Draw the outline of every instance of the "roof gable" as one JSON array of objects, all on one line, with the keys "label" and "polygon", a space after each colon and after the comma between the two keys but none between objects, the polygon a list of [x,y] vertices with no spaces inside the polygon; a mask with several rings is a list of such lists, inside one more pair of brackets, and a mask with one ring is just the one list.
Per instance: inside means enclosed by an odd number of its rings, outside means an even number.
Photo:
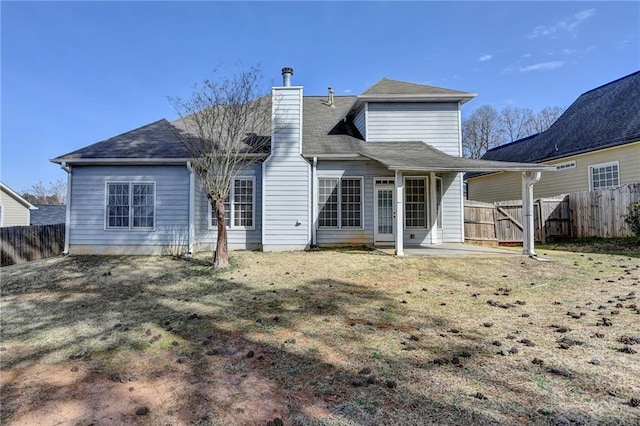
[{"label": "roof gable", "polygon": [[545,161],[616,146],[640,140],[640,71],[634,73],[584,93],[565,111],[549,129],[544,132],[487,151],[482,159],[506,161]]},{"label": "roof gable", "polygon": [[8,186],[1,182],[0,183],[0,189],[6,194],[12,198],[17,202],[22,205],[29,210],[34,210],[38,208],[33,205]]}]

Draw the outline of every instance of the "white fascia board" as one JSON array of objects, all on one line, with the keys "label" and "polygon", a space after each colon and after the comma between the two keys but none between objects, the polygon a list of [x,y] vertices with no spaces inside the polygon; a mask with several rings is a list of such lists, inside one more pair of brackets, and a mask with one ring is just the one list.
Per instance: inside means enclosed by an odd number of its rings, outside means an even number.
[{"label": "white fascia board", "polygon": [[6,185],[0,182],[0,186],[4,191],[18,202],[23,205],[30,210],[37,210],[38,208],[33,205],[24,198],[21,196],[16,192]]},{"label": "white fascia board", "polygon": [[511,171],[515,172],[534,171],[556,171],[555,167],[551,167],[543,165],[541,166],[533,166],[529,167],[525,166],[503,167],[408,167],[399,165],[399,166],[390,165],[386,167],[390,170],[407,171],[418,171],[423,172],[423,171],[446,172],[485,172],[489,173],[500,172],[507,172]]},{"label": "white fascia board", "polygon": [[[80,158],[76,159],[51,159],[50,162],[59,164],[66,163],[72,165],[183,165],[188,161],[192,161],[192,159],[186,158],[171,158],[167,159],[157,158]],[[267,157],[267,154],[254,154],[246,156],[254,158]]]},{"label": "white fascia board", "polygon": [[303,156],[310,158],[316,157],[319,160],[334,160],[347,159],[351,160],[356,159],[367,159],[356,153],[346,153],[342,154],[307,154]]}]

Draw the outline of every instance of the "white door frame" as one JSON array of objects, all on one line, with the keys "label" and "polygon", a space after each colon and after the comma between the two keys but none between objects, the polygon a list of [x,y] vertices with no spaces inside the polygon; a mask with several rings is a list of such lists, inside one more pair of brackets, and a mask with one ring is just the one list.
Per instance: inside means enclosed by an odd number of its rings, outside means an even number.
[{"label": "white door frame", "polygon": [[[374,244],[383,243],[392,243],[395,241],[396,223],[395,218],[396,212],[394,207],[395,205],[396,192],[393,177],[375,178],[374,179]],[[379,190],[390,190],[392,193],[391,207],[392,213],[392,223],[393,232],[390,234],[380,234],[378,231],[378,204]],[[377,183],[382,180],[385,183]]]}]

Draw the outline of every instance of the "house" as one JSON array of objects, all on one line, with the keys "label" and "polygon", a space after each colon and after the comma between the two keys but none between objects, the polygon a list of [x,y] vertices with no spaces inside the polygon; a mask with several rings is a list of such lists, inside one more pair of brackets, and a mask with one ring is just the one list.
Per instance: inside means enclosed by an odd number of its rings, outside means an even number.
[{"label": "house", "polygon": [[21,226],[28,226],[30,223],[30,219],[31,211],[37,209],[37,208],[5,184],[0,181],[0,227]]},{"label": "house", "polygon": [[[640,182],[640,71],[629,75],[584,93],[567,109],[547,131],[489,150],[482,158],[488,160],[538,162],[547,164],[556,168],[558,173],[545,174],[535,188],[535,198],[552,196],[570,192],[612,188],[629,183]],[[489,202],[521,198],[519,176],[513,173],[498,172],[489,174],[467,174],[468,199]]]},{"label": "house", "polygon": [[[272,131],[269,151],[259,163],[250,165],[233,181],[228,206],[228,245],[230,249],[300,250],[319,245],[360,244],[394,246],[397,254],[402,256],[404,247],[464,241],[462,182],[462,171],[522,171],[531,186],[535,174],[551,168],[543,165],[465,159],[461,157],[460,107],[476,95],[467,92],[383,79],[358,96],[303,96],[303,87],[290,85],[293,69],[283,68],[283,86],[272,88],[273,130],[286,122],[286,129]],[[217,228],[209,205],[182,141],[184,130],[178,121],[161,120],[53,159],[68,173],[66,252],[74,254],[140,254],[193,252],[210,249],[215,245]]]},{"label": "house", "polygon": [[50,225],[64,223],[66,222],[66,209],[65,205],[36,204],[37,210],[32,211],[30,221],[30,225]]}]

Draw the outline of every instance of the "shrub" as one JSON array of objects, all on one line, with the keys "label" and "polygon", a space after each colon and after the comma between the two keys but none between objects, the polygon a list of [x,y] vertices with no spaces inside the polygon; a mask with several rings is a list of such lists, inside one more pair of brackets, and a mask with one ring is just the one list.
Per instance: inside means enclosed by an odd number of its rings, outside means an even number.
[{"label": "shrub", "polygon": [[635,235],[636,237],[640,237],[640,202],[638,203],[632,203],[627,206],[627,210],[628,212],[625,216],[625,221],[629,226],[631,230]]}]

